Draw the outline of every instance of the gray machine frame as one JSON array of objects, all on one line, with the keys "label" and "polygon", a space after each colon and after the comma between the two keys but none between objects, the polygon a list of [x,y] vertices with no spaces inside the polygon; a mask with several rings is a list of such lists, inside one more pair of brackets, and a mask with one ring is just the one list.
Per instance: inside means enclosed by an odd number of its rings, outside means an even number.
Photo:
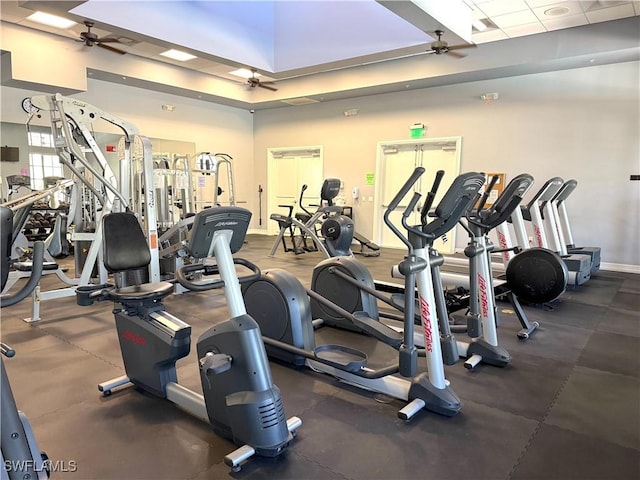
[{"label": "gray machine frame", "polygon": [[566,204],[566,200],[573,192],[579,183],[574,179],[570,179],[564,183],[553,198],[549,202],[554,212],[554,217],[557,227],[560,245],[564,246],[563,252],[567,254],[573,254],[588,255],[591,260],[591,276],[599,271],[601,258],[601,247],[580,247],[575,245]]},{"label": "gray machine frame", "polygon": [[[49,476],[48,456],[39,450],[30,422],[24,413],[18,410],[1,354],[7,357],[14,357],[15,351],[9,346],[0,342],[0,417],[2,421],[2,427],[0,431],[0,460],[2,464],[0,471],[0,478],[11,480],[46,480]],[[29,280],[16,293],[0,295],[0,308],[9,307],[19,302],[28,296],[38,283],[43,270],[44,243],[38,240],[34,245],[33,266]],[[3,289],[7,280],[11,254],[13,213],[8,207],[0,206],[1,262],[0,274]]]}]

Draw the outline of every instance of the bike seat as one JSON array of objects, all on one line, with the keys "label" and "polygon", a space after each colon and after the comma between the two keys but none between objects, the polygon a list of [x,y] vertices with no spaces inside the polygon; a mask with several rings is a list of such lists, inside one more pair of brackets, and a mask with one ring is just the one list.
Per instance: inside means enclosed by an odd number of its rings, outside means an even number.
[{"label": "bike seat", "polygon": [[153,300],[158,300],[167,296],[173,292],[174,284],[167,282],[155,282],[137,285],[133,285],[115,289],[109,292],[111,299],[117,302],[129,302]]}]

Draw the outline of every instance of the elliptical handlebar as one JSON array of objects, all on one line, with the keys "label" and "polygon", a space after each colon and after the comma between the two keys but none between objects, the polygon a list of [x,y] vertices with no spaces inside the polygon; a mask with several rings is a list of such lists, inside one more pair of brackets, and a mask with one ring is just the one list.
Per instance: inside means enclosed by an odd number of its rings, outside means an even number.
[{"label": "elliptical handlebar", "polygon": [[[385,223],[391,230],[409,249],[411,251],[413,248],[407,236],[403,235],[400,231],[390,220],[390,215],[399,205],[402,200],[426,170],[422,167],[416,167],[412,174],[391,201],[386,210],[383,218]],[[403,227],[406,223],[406,218],[403,214]]]},{"label": "elliptical handlebar", "polygon": [[311,212],[306,209],[303,203],[303,198],[304,192],[308,189],[308,185],[307,184],[303,184],[301,188],[299,199],[299,205],[302,210],[307,214],[311,216],[312,214]]},{"label": "elliptical handlebar", "polygon": [[483,209],[494,187],[497,183],[499,179],[499,175],[494,175],[491,179],[480,200],[476,209],[476,213],[479,214]]},{"label": "elliptical handlebar", "polygon": [[422,225],[426,225],[428,222],[428,214],[433,204],[437,191],[439,188],[441,181],[445,174],[445,170],[440,170],[436,172],[436,175],[431,189],[428,193],[422,208],[420,217]]}]

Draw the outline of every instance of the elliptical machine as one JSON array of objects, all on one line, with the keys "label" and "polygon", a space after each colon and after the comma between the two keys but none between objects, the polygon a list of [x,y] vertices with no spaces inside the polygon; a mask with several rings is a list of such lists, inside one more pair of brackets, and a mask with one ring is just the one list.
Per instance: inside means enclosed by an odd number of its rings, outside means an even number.
[{"label": "elliptical machine", "polygon": [[[351,314],[312,290],[305,289],[299,280],[285,270],[274,269],[263,273],[259,280],[244,285],[243,291],[248,311],[261,326],[269,355],[289,363],[300,366],[305,365],[314,370],[334,376],[340,380],[363,389],[379,393],[410,402],[397,413],[402,420],[409,420],[423,408],[450,417],[460,410],[462,403],[445,379],[440,342],[431,341],[423,351],[418,351],[414,344],[414,320],[415,304],[412,297],[405,304],[404,331],[402,335],[371,317],[365,312]],[[309,297],[323,304],[324,308],[348,317],[357,327],[398,351],[398,362],[373,370],[367,366],[367,354],[344,345],[316,345]],[[384,215],[385,224],[408,246],[408,253],[400,267],[405,275],[405,288],[410,291],[415,289],[416,275],[420,279],[424,271],[427,278],[429,264],[415,253],[412,243],[388,218],[424,172],[424,168],[418,167],[391,202]],[[438,338],[438,324],[427,308],[421,305],[424,335],[431,339]],[[421,197],[417,192],[404,212],[402,223],[409,231],[409,236],[423,237],[427,235],[420,230],[407,225],[406,220]],[[417,373],[417,359],[420,354],[426,357],[428,372]],[[397,377],[397,373],[407,378]]]},{"label": "elliptical machine", "polygon": [[[394,288],[388,284],[375,281],[365,265],[353,258],[326,258],[314,268],[311,286],[312,290],[342,307],[350,312],[364,311],[373,319],[386,318],[398,321],[398,315],[378,310],[378,300],[396,309],[404,310],[404,288]],[[437,171],[432,189],[428,194],[422,207],[421,218],[423,222],[419,227],[424,235],[410,233],[411,246],[421,252],[425,245],[424,236],[429,240],[439,238],[454,227],[471,202],[475,200],[484,180],[480,181],[480,174],[466,173],[456,178],[437,207],[437,213],[429,220],[428,214],[445,171]],[[311,305],[314,318],[319,317],[323,318],[326,324],[339,328],[350,330],[359,330],[349,318],[324,307],[321,303],[312,300]],[[435,311],[435,304],[445,300],[433,295],[432,280],[427,278],[417,283],[425,287],[417,293],[419,297],[426,298],[431,311]],[[438,270],[442,262],[442,257],[433,256],[429,259]],[[467,182],[478,189],[469,188]],[[382,292],[391,293],[390,297]],[[422,258],[429,258],[425,253]],[[454,364],[459,359],[455,357]]]},{"label": "elliptical machine", "polygon": [[[530,303],[541,303],[553,301],[565,291],[568,275],[566,268],[558,255],[549,250],[536,248],[523,251],[513,256],[507,265],[504,279],[494,280],[491,258],[491,252],[500,252],[509,257],[516,248],[511,245],[506,221],[518,211],[523,197],[533,184],[533,177],[528,174],[520,174],[513,178],[498,197],[494,204],[485,209],[484,205],[497,179],[493,177],[479,205],[467,214],[466,223],[461,222],[462,227],[469,233],[470,241],[464,252],[469,259],[469,275],[466,279],[457,274],[443,274],[444,283],[460,285],[469,286],[469,294],[466,302],[460,302],[460,307],[469,309],[468,313],[462,315],[453,311],[451,317],[457,320],[462,319],[466,325],[460,330],[455,330],[461,326],[451,327],[456,331],[465,331],[474,338],[486,331],[485,322],[497,324],[497,309],[494,300],[499,297],[507,297],[523,328],[517,333],[518,338],[526,339],[539,327],[539,323],[529,321],[520,303],[520,299]],[[498,235],[502,249],[496,250],[493,244],[488,238],[489,232],[499,227]],[[491,334],[490,342],[498,339]]]},{"label": "elliptical machine", "polygon": [[[205,259],[214,255],[217,261],[216,265],[195,264],[184,266],[176,272],[177,279],[186,288],[200,291],[223,287],[232,318],[210,328],[199,337],[197,347],[203,396],[193,392],[178,384],[175,363],[190,353],[191,327],[166,311],[161,299],[172,293],[174,285],[168,281],[120,287],[102,286],[79,287],[78,304],[87,306],[98,300],[112,300],[115,305],[114,313],[126,375],[100,384],[99,389],[106,397],[117,387],[130,383],[143,390],[167,399],[193,415],[210,424],[216,432],[241,447],[224,458],[225,463],[235,471],[240,470],[241,464],[254,454],[273,458],[285,451],[302,421],[296,417],[286,419],[279,389],[274,385],[258,325],[246,312],[240,289],[240,282],[256,278],[261,273],[257,267],[242,259],[234,259],[231,255],[242,247],[251,216],[248,210],[236,207],[216,207],[202,210],[195,216],[188,245],[189,254],[196,259]],[[107,269],[118,277],[126,272],[147,267],[150,260],[149,248],[137,218],[130,213],[113,213],[104,217],[104,263]],[[201,270],[219,275],[219,279],[203,284],[189,280],[188,275]],[[253,272],[239,280],[234,264],[246,265]]]},{"label": "elliptical machine", "polygon": [[[329,178],[324,180],[321,190],[321,204],[313,214],[305,208],[302,200],[304,193],[307,189],[307,185],[303,185],[298,203],[304,212],[297,212],[293,217],[293,206],[281,206],[289,209],[288,215],[272,213],[269,218],[279,223],[280,231],[268,256],[273,257],[281,242],[285,252],[293,252],[297,255],[307,252],[321,251],[326,257],[345,256],[353,255],[350,249],[354,234],[354,224],[350,218],[342,214],[344,208],[333,204],[333,199],[339,194],[341,181],[335,178]],[[319,233],[316,225],[323,219]],[[289,237],[290,245],[286,242],[287,232]]]},{"label": "elliptical machine", "polygon": [[[30,479],[35,480],[46,480],[49,476],[49,464],[47,455],[39,449],[29,421],[25,414],[17,409],[9,379],[5,369],[4,362],[0,355],[0,417],[3,421],[0,436],[1,479],[18,480]],[[13,214],[12,210],[0,205],[0,268],[1,286],[0,290],[4,289],[8,278],[12,246],[12,236]],[[4,308],[16,304],[28,296],[38,284],[43,270],[44,244],[41,240],[34,243],[33,258],[33,266],[29,280],[17,293],[0,295],[0,307]],[[15,351],[8,345],[0,342],[0,353],[9,358],[15,356]]]}]

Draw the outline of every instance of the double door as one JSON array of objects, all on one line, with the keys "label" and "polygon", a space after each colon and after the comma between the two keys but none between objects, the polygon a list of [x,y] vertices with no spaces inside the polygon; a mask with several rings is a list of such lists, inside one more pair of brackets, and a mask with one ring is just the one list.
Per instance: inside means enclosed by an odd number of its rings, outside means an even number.
[{"label": "double door", "polygon": [[[379,245],[392,248],[407,248],[402,242],[384,223],[383,218],[386,208],[417,166],[423,167],[426,171],[415,185],[413,190],[422,194],[420,201],[408,219],[409,225],[418,225],[420,221],[420,211],[428,193],[431,189],[437,170],[444,170],[445,174],[437,191],[432,207],[436,206],[455,178],[459,174],[460,162],[461,137],[446,137],[404,141],[379,142],[378,149],[376,171],[376,188],[374,214],[374,235]],[[455,228],[434,242],[435,248],[442,253],[453,253],[455,246]],[[409,192],[398,208],[389,216],[391,220],[404,235],[407,231],[402,227],[401,217],[412,195]]]},{"label": "double door", "polygon": [[300,194],[303,184],[308,186],[302,197],[302,203],[312,213],[317,207],[309,205],[320,205],[320,192],[324,178],[323,173],[323,166],[322,147],[288,147],[286,148],[268,148],[268,202],[266,219],[269,235],[276,235],[279,230],[277,222],[269,220],[269,216],[273,213],[285,214],[289,210],[283,206],[293,206],[294,213],[302,210],[299,204],[300,200]]}]

